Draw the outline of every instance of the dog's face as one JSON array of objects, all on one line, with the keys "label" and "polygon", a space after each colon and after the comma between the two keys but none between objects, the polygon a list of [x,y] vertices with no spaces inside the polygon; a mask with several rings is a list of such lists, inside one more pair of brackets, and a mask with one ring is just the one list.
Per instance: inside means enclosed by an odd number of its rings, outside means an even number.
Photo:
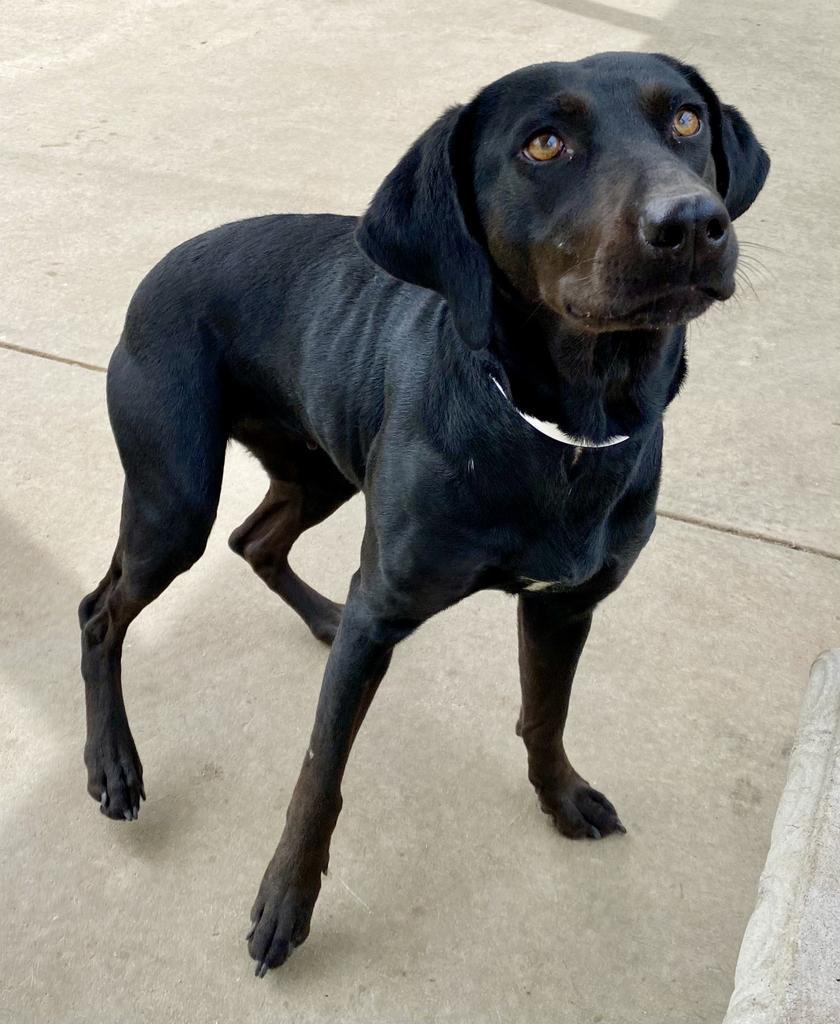
[{"label": "dog's face", "polygon": [[522,296],[543,303],[582,329],[598,331],[683,322],[733,294],[737,244],[724,201],[716,189],[717,174],[712,149],[713,115],[703,95],[687,76],[665,62],[634,53],[599,56],[576,64],[552,64],[524,70],[494,84],[479,97],[473,114],[475,202],[492,260]]},{"label": "dog's face", "polygon": [[527,302],[545,304],[571,329],[586,333],[668,326],[685,322],[734,292],[738,249],[731,222],[753,202],[766,176],[770,162],[739,112],[723,104],[695,70],[658,54],[612,53],[569,64],[553,63],[522,69],[486,87],[468,106],[449,111],[414,145],[380,188],[356,236],[369,256],[395,276],[440,291],[449,302],[459,332],[474,348],[486,344],[492,331],[493,290],[500,285]]}]

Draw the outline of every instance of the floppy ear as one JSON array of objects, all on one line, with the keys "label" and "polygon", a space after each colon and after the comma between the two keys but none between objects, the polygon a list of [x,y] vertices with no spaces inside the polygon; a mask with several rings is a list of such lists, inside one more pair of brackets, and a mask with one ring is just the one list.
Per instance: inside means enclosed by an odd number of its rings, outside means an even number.
[{"label": "floppy ear", "polygon": [[731,219],[735,220],[749,208],[762,188],[770,168],[770,158],[756,138],[749,124],[735,107],[721,103],[716,93],[695,68],[666,55],[658,54],[660,58],[681,72],[703,97],[709,110],[712,132],[712,150],[716,174],[716,188],[721,195]]},{"label": "floppy ear", "polygon": [[369,258],[394,277],[439,292],[447,300],[458,335],[473,349],[489,345],[492,329],[492,285],[490,264],[485,249],[469,230],[465,202],[471,204],[472,189],[466,107],[455,107],[447,111],[415,142],[377,190],[355,233],[356,241]]},{"label": "floppy ear", "polygon": [[723,104],[719,107],[721,111],[721,134],[720,153],[715,153],[716,164],[725,160],[728,168],[728,179],[724,196],[725,205],[733,221],[749,208],[763,187],[770,168],[770,158],[755,136],[749,124],[734,106]]}]

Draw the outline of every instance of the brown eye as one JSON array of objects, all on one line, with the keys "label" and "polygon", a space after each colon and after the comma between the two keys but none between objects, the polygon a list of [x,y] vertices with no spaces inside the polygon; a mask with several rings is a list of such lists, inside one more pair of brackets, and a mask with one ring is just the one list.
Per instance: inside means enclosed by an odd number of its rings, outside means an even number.
[{"label": "brown eye", "polygon": [[686,138],[697,135],[703,125],[700,118],[696,112],[687,107],[681,107],[674,116],[672,126],[673,131],[676,136]]},{"label": "brown eye", "polygon": [[542,162],[550,161],[560,155],[566,148],[561,138],[552,132],[542,132],[531,139],[524,148],[524,152],[531,160]]}]

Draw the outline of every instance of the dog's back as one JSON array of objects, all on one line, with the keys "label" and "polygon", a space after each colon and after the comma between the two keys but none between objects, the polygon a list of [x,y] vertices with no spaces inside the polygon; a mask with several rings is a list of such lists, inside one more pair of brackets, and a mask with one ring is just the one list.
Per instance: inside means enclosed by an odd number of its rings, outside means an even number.
[{"label": "dog's back", "polygon": [[126,405],[167,403],[179,420],[203,418],[191,405],[190,395],[214,416],[225,436],[240,440],[265,461],[283,436],[314,442],[329,452],[346,476],[361,486],[367,450],[381,420],[385,364],[407,335],[415,339],[443,304],[439,296],[384,275],[359,251],[354,239],[356,217],[319,214],[262,216],[228,224],[195,237],[173,249],[144,278],[130,302],[123,334],[112,360],[109,376],[109,408],[120,451]]}]

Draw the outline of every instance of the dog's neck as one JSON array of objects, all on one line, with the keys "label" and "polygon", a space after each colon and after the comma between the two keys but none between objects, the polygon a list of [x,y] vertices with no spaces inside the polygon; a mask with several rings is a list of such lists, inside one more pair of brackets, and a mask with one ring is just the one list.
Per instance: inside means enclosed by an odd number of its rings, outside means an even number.
[{"label": "dog's neck", "polygon": [[505,370],[513,400],[523,412],[558,426],[567,433],[599,444],[616,435],[635,435],[658,420],[680,386],[684,372],[684,328],[595,333],[573,331],[557,314],[543,306],[528,307],[501,295],[496,304],[496,329],[491,351]]}]

